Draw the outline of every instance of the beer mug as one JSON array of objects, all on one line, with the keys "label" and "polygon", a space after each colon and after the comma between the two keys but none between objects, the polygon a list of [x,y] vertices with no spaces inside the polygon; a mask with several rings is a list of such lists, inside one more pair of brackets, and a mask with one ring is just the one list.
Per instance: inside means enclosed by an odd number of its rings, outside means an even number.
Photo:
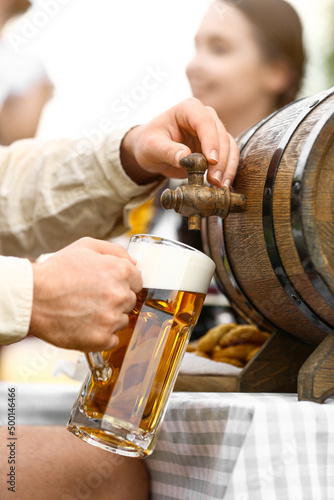
[{"label": "beer mug", "polygon": [[199,317],[206,294],[215,269],[215,264],[207,255],[182,243],[149,235],[135,235],[129,240],[128,253],[135,258],[143,280],[143,288],[137,296],[136,305],[129,315],[129,325],[124,329],[115,333],[119,339],[118,345],[110,350],[86,355],[91,371],[84,382],[77,400],[73,407],[67,427],[68,430],[85,441],[100,448],[123,455],[143,458],[152,453],[154,446],[190,335]]}]

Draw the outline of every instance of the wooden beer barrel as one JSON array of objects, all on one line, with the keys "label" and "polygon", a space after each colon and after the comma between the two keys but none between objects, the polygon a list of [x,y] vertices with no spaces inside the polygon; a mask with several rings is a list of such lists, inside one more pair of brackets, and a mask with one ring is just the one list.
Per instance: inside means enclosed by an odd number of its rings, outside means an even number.
[{"label": "wooden beer barrel", "polygon": [[270,331],[283,331],[309,343],[317,345],[334,329],[334,88],[314,96],[296,101],[276,112],[257,124],[238,139],[241,156],[239,168],[233,187],[236,192],[246,196],[246,210],[242,213],[229,214],[225,220],[210,216],[203,225],[202,234],[205,250],[216,262],[216,278],[219,287],[228,298],[236,313],[244,319]]}]

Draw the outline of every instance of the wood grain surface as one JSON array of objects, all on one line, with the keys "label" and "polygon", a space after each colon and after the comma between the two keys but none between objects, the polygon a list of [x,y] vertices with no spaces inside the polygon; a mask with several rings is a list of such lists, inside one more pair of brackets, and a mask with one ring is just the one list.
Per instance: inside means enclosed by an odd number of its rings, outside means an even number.
[{"label": "wood grain surface", "polygon": [[[304,165],[300,203],[301,232],[307,244],[307,251],[318,276],[325,284],[334,297],[334,139],[334,121],[330,119],[318,133],[316,141],[309,146],[314,129],[329,112],[334,112],[334,97],[333,90],[298,101],[284,108],[272,116],[261,126],[257,126],[242,151],[238,173],[233,186],[235,191],[246,195],[246,206],[244,214],[231,214],[223,221],[217,217],[210,217],[204,227],[204,244],[217,266],[216,275],[219,285],[229,299],[236,312],[247,321],[251,321],[263,328],[273,332],[279,330],[316,345],[329,334],[314,324],[298,307],[298,303],[289,297],[275,273],[268,254],[268,237],[274,241],[284,270],[297,295],[316,316],[334,330],[334,310],[319,293],[303,266],[295,244],[291,223],[291,188],[297,163],[303,151],[310,150]],[[274,156],[279,154],[279,148],[285,140],[286,147],[278,164],[276,176],[272,181],[271,204],[273,224],[273,234],[264,234],[269,229],[263,225],[263,198],[269,167]]]}]

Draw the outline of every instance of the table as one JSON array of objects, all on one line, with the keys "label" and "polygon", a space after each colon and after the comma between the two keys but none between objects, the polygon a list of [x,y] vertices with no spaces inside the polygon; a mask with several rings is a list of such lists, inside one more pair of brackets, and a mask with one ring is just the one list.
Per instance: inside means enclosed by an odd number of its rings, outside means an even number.
[{"label": "table", "polygon": [[[295,394],[194,393],[175,392],[171,397],[155,451],[146,461],[151,476],[152,500],[212,500],[216,499],[231,500],[332,500],[334,496],[334,398],[329,398],[324,405],[308,402],[298,402]],[[78,392],[78,386],[31,384],[15,384],[17,395],[17,424],[37,425],[66,425],[70,410]],[[0,383],[0,425],[6,425],[6,403],[8,383]]]},{"label": "table", "polygon": [[270,394],[218,393],[173,393],[154,453],[147,460],[152,482],[152,500],[211,500],[215,499],[234,500],[332,500],[334,496],[334,399],[328,400],[324,405],[308,402],[298,402],[295,394],[284,395]]}]

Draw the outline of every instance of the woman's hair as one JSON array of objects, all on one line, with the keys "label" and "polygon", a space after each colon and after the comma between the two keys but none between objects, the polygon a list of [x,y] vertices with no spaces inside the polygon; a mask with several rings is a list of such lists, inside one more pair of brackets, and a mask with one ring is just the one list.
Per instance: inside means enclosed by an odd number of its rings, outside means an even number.
[{"label": "woman's hair", "polygon": [[249,20],[255,27],[255,35],[265,56],[273,60],[280,60],[285,61],[291,70],[292,77],[289,87],[277,98],[277,109],[294,100],[301,86],[304,74],[305,62],[305,53],[303,44],[302,25],[299,17],[292,5],[284,0],[222,0],[225,2],[239,9]]}]

